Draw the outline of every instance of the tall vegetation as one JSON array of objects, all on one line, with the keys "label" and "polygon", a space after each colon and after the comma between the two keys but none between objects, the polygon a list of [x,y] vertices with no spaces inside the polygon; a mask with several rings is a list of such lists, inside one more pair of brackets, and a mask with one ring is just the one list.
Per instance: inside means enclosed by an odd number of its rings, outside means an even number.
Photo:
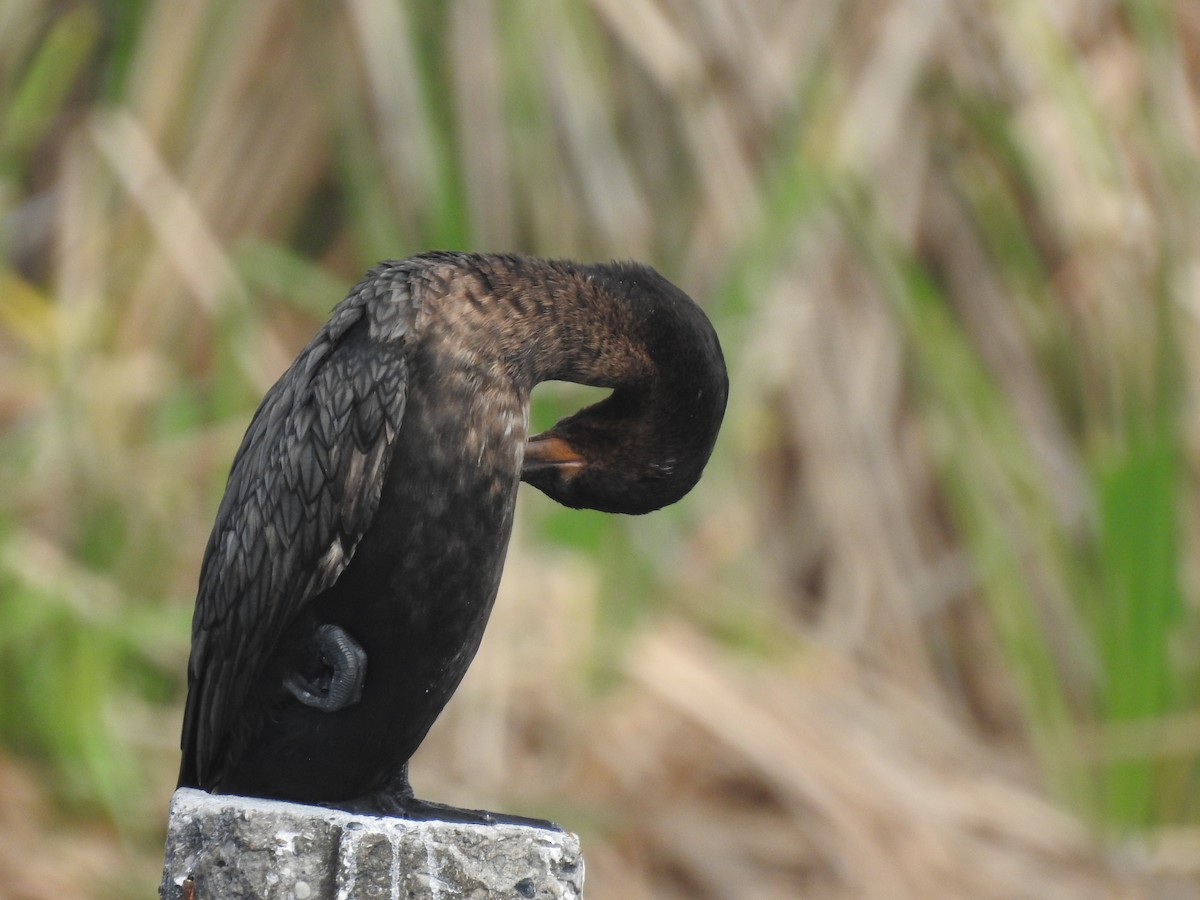
[{"label": "tall vegetation", "polygon": [[[644,258],[687,289],[714,315],[729,358],[734,395],[719,449],[698,491],[670,512],[636,521],[568,511],[526,495],[495,620],[475,668],[418,762],[417,789],[446,800],[526,808],[584,831],[591,897],[947,896],[1092,895],[1200,875],[1191,847],[1200,829],[1197,441],[1200,19],[1187,3],[982,3],[605,0],[569,4],[508,0],[205,3],[12,0],[0,6],[0,732],[4,757],[32,770],[75,822],[112,822],[127,870],[151,884],[174,769],[190,610],[200,556],[230,460],[258,398],[361,270],[377,260],[437,248],[514,250],[552,256]],[[579,403],[578,392],[545,390],[535,401],[541,422]],[[0,849],[0,895],[12,862]]]}]

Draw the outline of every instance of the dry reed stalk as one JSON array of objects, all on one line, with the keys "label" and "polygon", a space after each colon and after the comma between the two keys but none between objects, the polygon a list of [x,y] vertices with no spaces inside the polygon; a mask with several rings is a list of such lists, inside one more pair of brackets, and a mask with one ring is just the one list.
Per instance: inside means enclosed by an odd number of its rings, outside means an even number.
[{"label": "dry reed stalk", "polygon": [[[630,655],[631,676],[645,692],[640,725],[612,728],[617,742],[590,762],[604,773],[602,784],[633,805],[626,842],[642,843],[642,854],[664,878],[661,896],[687,896],[687,880],[665,860],[674,859],[704,876],[705,896],[928,897],[931,891],[946,897],[1152,897],[1136,863],[1104,862],[1084,828],[1043,799],[1017,768],[997,768],[994,752],[969,735],[919,693],[869,674],[853,658],[812,648],[808,658],[789,668],[729,663],[722,648],[685,632],[669,630],[647,637]],[[652,767],[630,770],[605,758],[623,759],[624,743],[657,746]],[[636,705],[623,706],[610,724],[628,719]]]},{"label": "dry reed stalk", "polygon": [[[1172,35],[1150,54],[1132,4],[1019,3],[607,0],[562,9],[505,0],[459,0],[448,7],[363,0],[316,11],[274,1],[247,5],[149,3],[120,97],[62,115],[56,166],[27,177],[58,212],[40,217],[19,179],[3,185],[21,199],[22,236],[0,271],[5,298],[0,364],[0,417],[38,436],[34,462],[5,479],[19,528],[3,532],[4,578],[102,611],[105,597],[190,601],[215,491],[244,425],[244,414],[315,324],[258,295],[238,249],[255,237],[284,248],[318,219],[320,260],[347,282],[368,256],[406,254],[436,240],[565,255],[650,257],[719,314],[735,381],[729,423],[709,476],[680,512],[629,526],[619,559],[536,547],[546,507],[523,510],[495,620],[476,665],[418,763],[418,787],[451,802],[539,803],[585,831],[591,897],[1158,896],[1150,868],[1196,876],[1195,829],[1160,825],[1158,852],[1105,853],[1036,781],[1034,744],[1050,780],[1090,779],[1095,763],[1195,754],[1190,715],[1073,729],[1102,683],[1069,555],[1096,524],[1095,446],[1120,446],[1123,417],[1153,390],[1163,335],[1153,296],[1169,296],[1179,360],[1184,499],[1180,554],[1192,591],[1200,582],[1200,508],[1193,489],[1199,442],[1195,199],[1186,191],[1196,152],[1198,13],[1177,4]],[[120,499],[130,545],[160,548],[152,583],[147,560],[119,555],[111,570],[81,558],[78,518]],[[114,699],[108,712],[151,758],[164,797],[175,758],[158,709]],[[662,595],[652,616],[605,624],[607,569],[629,566]],[[1012,633],[1036,626],[1060,681],[1039,725]],[[946,472],[963,459],[1000,547],[974,554]],[[930,355],[928,330],[940,321],[953,327],[970,365],[957,370]],[[908,266],[924,275],[945,319],[914,319]],[[965,371],[995,386],[982,407],[953,383]],[[0,40],[19,50],[27,35],[0,5]],[[606,695],[592,685],[593,667],[625,673]],[[1007,606],[994,601],[996,570],[1011,573]],[[148,656],[182,655],[183,628]],[[178,407],[200,424],[160,431]],[[1193,897],[1193,882],[1166,879],[1156,886]],[[0,894],[20,883],[0,856]]]}]

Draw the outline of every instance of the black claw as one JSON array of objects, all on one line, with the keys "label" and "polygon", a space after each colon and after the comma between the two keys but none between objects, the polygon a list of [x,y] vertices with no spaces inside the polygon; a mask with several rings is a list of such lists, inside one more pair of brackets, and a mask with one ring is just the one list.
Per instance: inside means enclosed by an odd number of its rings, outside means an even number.
[{"label": "black claw", "polygon": [[322,624],[315,631],[315,644],[322,662],[329,669],[313,680],[298,673],[289,674],[283,685],[301,703],[324,712],[334,712],[359,702],[365,678],[367,658],[364,650],[349,634],[336,625]]}]

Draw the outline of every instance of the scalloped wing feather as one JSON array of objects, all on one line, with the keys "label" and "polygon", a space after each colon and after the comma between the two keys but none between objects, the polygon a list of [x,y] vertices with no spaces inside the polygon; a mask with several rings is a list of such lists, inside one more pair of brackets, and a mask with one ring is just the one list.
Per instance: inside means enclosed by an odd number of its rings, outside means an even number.
[{"label": "scalloped wing feather", "polygon": [[194,620],[188,696],[182,737],[183,763],[180,780],[211,788],[220,778],[219,767],[249,691],[279,635],[308,602],[332,585],[349,563],[377,508],[407,398],[407,366],[403,350],[403,328],[392,328],[382,341],[366,331],[379,285],[368,279],[335,312],[332,318],[264,398],[237,453],[204,558]]}]

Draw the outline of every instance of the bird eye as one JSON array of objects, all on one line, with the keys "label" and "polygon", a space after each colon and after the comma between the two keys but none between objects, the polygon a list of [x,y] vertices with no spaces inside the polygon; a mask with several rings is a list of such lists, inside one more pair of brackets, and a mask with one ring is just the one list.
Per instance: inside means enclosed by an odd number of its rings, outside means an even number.
[{"label": "bird eye", "polygon": [[649,463],[648,465],[655,477],[665,477],[670,475],[674,470],[677,461],[673,457],[668,459]]}]

